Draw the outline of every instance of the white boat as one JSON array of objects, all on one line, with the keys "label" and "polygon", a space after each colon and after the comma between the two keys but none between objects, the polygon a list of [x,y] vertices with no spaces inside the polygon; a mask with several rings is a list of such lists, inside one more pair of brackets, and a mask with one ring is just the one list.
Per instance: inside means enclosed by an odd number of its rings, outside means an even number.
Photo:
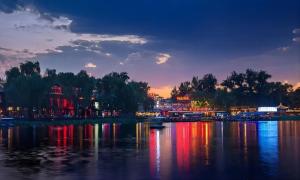
[{"label": "white boat", "polygon": [[7,121],[14,120],[14,118],[10,117],[3,117],[1,118],[0,119],[2,121]]}]

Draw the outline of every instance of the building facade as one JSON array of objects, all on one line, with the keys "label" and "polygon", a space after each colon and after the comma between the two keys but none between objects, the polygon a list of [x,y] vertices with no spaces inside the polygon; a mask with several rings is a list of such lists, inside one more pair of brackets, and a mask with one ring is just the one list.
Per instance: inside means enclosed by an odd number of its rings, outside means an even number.
[{"label": "building facade", "polygon": [[50,95],[49,99],[50,109],[50,114],[54,116],[74,116],[75,112],[74,103],[63,96],[63,91],[61,86],[56,84],[57,85],[52,86],[49,95]]}]

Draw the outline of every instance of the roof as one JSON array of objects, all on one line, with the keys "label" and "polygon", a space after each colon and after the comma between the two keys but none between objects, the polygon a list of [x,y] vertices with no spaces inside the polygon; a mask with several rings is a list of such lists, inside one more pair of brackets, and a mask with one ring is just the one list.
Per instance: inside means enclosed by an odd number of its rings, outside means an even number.
[{"label": "roof", "polygon": [[288,107],[283,105],[281,102],[277,107],[279,109],[288,109]]}]

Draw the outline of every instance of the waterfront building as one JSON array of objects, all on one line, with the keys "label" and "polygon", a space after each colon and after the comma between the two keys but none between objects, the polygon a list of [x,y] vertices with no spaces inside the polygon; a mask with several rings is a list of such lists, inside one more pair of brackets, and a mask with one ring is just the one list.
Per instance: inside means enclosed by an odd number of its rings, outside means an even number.
[{"label": "waterfront building", "polygon": [[176,96],[176,101],[172,103],[172,110],[175,111],[190,111],[191,109],[191,98],[188,96],[178,96],[177,98]]},{"label": "waterfront building", "polygon": [[154,109],[159,109],[160,108],[160,104],[163,99],[164,101],[163,97],[162,97],[157,94],[153,93],[149,93],[148,96],[154,100]]},{"label": "waterfront building", "polygon": [[286,114],[286,113],[289,108],[290,107],[285,106],[281,103],[276,107],[278,112],[278,113],[282,114]]},{"label": "waterfront building", "polygon": [[90,116],[95,117],[97,117],[101,115],[100,108],[100,102],[98,101],[99,97],[98,98],[98,93],[97,89],[94,89],[92,92],[90,107],[91,111]]},{"label": "waterfront building", "polygon": [[288,116],[300,116],[300,108],[293,108],[295,109],[290,109],[286,110],[285,114]]},{"label": "waterfront building", "polygon": [[63,91],[61,86],[57,84],[56,84],[50,88],[49,99],[50,108],[49,110],[51,115],[56,116],[74,116],[75,112],[74,113],[75,108],[74,107],[74,103],[63,96]]},{"label": "waterfront building", "polygon": [[240,113],[249,112],[256,112],[257,110],[257,108],[256,107],[242,106],[234,106],[229,109],[229,113],[232,115],[236,115]]}]

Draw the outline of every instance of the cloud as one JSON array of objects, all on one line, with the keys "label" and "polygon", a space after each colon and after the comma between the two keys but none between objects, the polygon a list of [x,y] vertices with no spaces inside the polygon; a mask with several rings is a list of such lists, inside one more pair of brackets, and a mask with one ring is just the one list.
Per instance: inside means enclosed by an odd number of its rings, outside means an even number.
[{"label": "cloud", "polygon": [[300,28],[297,28],[293,30],[293,33],[296,34],[300,34]]},{"label": "cloud", "polygon": [[1,59],[0,62],[0,70],[1,74],[0,72],[0,78],[4,78],[1,76],[3,76],[5,71],[6,71],[10,68],[11,68],[12,65],[11,64],[8,60],[7,62],[6,59]]},{"label": "cloud", "polygon": [[142,54],[139,52],[134,52],[129,54],[128,54],[127,58],[123,61],[118,64],[123,65],[124,65],[130,62],[142,59]]},{"label": "cloud", "polygon": [[16,62],[22,61],[34,58],[41,54],[58,53],[62,53],[61,47],[72,47],[75,49],[83,49],[83,50],[108,56],[112,54],[102,53],[99,45],[103,42],[122,42],[124,43],[141,45],[148,42],[145,38],[135,35],[122,35],[100,34],[79,33],[73,32],[71,29],[72,19],[64,16],[55,17],[35,11],[31,9],[19,9],[10,13],[0,12],[0,54],[6,57],[6,60],[1,62],[1,64],[11,64],[16,65]]},{"label": "cloud", "polygon": [[85,66],[83,67],[88,68],[96,68],[97,67],[96,64],[94,64],[90,62],[90,63],[85,64]]},{"label": "cloud", "polygon": [[279,51],[284,52],[288,51],[290,47],[287,46],[283,47],[277,48]]},{"label": "cloud", "polygon": [[166,53],[159,53],[156,57],[156,64],[158,64],[158,65],[166,63],[171,57],[172,56]]},{"label": "cloud", "polygon": [[300,37],[297,37],[293,38],[293,41],[299,43],[300,41]]},{"label": "cloud", "polygon": [[130,53],[125,60],[125,62],[134,61],[135,60],[139,60],[142,56],[140,52],[132,52],[134,53]]},{"label": "cloud", "polygon": [[[295,35],[299,35],[300,33],[300,28],[297,28],[293,30],[293,32]],[[295,42],[299,43],[300,41],[300,37],[294,37],[292,40]]]},{"label": "cloud", "polygon": [[111,57],[112,54],[110,53],[106,53],[104,54],[108,57]]}]

